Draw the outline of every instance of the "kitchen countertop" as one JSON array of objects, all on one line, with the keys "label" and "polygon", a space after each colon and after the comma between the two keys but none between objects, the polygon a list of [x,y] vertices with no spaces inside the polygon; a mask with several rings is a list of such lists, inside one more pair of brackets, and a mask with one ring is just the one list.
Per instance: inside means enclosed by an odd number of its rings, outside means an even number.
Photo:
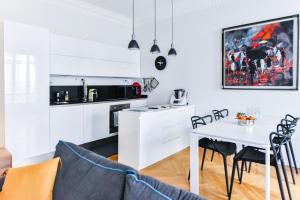
[{"label": "kitchen countertop", "polygon": [[147,97],[146,95],[142,95],[141,97],[134,98],[130,98],[114,99],[105,99],[92,102],[86,101],[88,102],[78,101],[71,101],[67,103],[65,103],[57,104],[53,102],[50,102],[50,106],[52,107],[69,106],[78,105],[95,104],[105,103],[116,102],[133,101],[138,100],[142,100],[147,99]]},{"label": "kitchen countertop", "polygon": [[145,113],[149,113],[156,112],[167,111],[171,110],[180,109],[192,106],[194,105],[175,106],[170,104],[167,104],[165,105],[148,106],[144,107],[134,108],[123,110],[126,111],[134,112]]}]

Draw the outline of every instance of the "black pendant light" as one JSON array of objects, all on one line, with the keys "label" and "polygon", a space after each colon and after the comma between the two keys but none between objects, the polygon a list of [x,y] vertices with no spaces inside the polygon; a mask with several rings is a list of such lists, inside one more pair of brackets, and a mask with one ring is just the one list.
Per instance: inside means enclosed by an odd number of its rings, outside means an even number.
[{"label": "black pendant light", "polygon": [[156,54],[160,53],[160,49],[158,45],[157,46],[156,31],[156,19],[157,21],[156,15],[156,11],[157,9],[156,4],[156,0],[154,0],[154,8],[155,6],[154,13],[155,13],[154,16],[154,42],[153,46],[152,46],[150,51],[152,54]]},{"label": "black pendant light", "polygon": [[172,40],[171,47],[168,53],[168,56],[177,56],[177,53],[174,47],[174,7],[173,0],[171,0],[172,8]]},{"label": "black pendant light", "polygon": [[132,14],[133,18],[133,22],[132,26],[133,30],[132,37],[131,41],[129,42],[128,49],[131,50],[138,50],[140,49],[138,44],[136,40],[135,39],[135,31],[134,33],[135,29],[135,0],[133,0],[133,5],[132,3],[133,9],[132,7],[133,16]]}]

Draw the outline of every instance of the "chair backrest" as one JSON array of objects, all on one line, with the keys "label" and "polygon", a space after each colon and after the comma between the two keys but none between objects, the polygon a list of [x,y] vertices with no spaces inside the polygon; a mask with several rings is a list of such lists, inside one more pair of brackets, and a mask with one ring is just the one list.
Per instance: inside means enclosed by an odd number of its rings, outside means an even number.
[{"label": "chair backrest", "polygon": [[287,126],[281,123],[282,124],[278,124],[277,127],[277,133],[284,135],[285,135],[289,134],[289,130]]},{"label": "chair backrest", "polygon": [[286,114],[284,119],[292,121],[293,121],[296,125],[299,119],[298,117],[295,117],[290,114]]},{"label": "chair backrest", "polygon": [[224,109],[220,110],[214,110],[212,111],[214,116],[215,120],[221,120],[219,119],[224,118],[228,116],[229,114],[229,110],[227,109]]},{"label": "chair backrest", "polygon": [[281,121],[281,125],[284,126],[285,126],[285,127],[288,131],[289,133],[293,133],[295,132],[295,128],[297,124],[293,121],[285,119],[282,119]]},{"label": "chair backrest", "polygon": [[212,115],[207,115],[202,117],[198,116],[192,116],[191,119],[192,124],[193,128],[194,129],[198,127],[198,125],[208,125],[206,124],[211,123],[213,122],[213,118]]},{"label": "chair backrest", "polygon": [[[273,150],[273,159],[275,156],[276,160],[278,160],[280,159],[282,154],[281,155],[282,146],[286,144],[291,136],[289,135],[291,134],[283,134],[275,132],[271,132],[269,136],[272,152]],[[276,141],[275,138],[278,138]]]}]

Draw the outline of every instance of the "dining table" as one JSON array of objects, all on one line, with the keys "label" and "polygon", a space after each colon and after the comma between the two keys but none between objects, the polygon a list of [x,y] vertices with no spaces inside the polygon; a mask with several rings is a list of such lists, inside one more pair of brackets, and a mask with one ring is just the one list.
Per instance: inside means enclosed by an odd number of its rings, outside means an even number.
[{"label": "dining table", "polygon": [[223,118],[219,120],[203,126],[193,129],[190,135],[190,191],[198,195],[202,195],[198,193],[200,188],[199,181],[200,183],[199,168],[199,151],[198,142],[200,138],[206,137],[214,140],[230,142],[242,145],[263,148],[265,151],[265,199],[270,200],[270,156],[271,152],[270,147],[270,141],[269,137],[270,133],[276,131],[277,126],[280,122],[281,118],[278,116],[261,116],[255,120],[254,125],[244,126],[238,124],[238,120],[232,114],[227,117]]}]

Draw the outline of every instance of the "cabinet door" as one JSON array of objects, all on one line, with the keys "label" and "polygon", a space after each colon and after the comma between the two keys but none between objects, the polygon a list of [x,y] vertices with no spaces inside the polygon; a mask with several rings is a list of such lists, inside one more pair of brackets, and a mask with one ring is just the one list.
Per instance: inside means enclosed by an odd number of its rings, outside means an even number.
[{"label": "cabinet door", "polygon": [[77,144],[80,144],[84,143],[83,138],[83,106],[79,106],[75,105],[77,106],[62,106],[52,107],[50,110],[50,130],[51,146],[52,150],[54,150],[56,145],[60,139],[65,141],[70,142]]},{"label": "cabinet door", "polygon": [[84,108],[84,142],[89,142],[109,137],[109,104],[104,103],[102,104],[97,104],[85,105]]},{"label": "cabinet door", "polygon": [[5,73],[0,76],[4,76],[5,90],[4,94],[5,102],[5,146],[12,154],[14,166],[20,164],[25,160],[32,157],[50,152],[49,139],[49,31],[45,29],[13,22],[4,21],[4,54],[5,58],[4,69]]},{"label": "cabinet door", "polygon": [[141,74],[140,69],[140,51],[128,51],[128,49],[123,47],[104,44],[92,41],[89,41],[63,36],[53,34],[51,37],[51,74],[64,75],[93,76],[120,77],[140,77]]},{"label": "cabinet door", "polygon": [[51,34],[50,41],[50,53],[55,55],[59,55],[75,57],[82,57],[83,47],[83,40],[65,36],[53,34]]}]

